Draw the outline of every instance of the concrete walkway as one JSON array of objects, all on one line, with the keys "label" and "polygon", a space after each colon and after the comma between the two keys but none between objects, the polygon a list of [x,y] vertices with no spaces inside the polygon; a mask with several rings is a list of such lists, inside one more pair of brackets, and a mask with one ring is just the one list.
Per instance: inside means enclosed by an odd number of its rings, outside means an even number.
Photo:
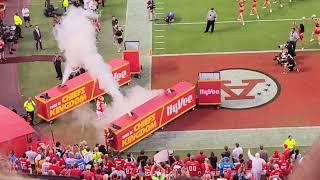
[{"label": "concrete walkway", "polygon": [[303,127],[293,128],[289,127],[285,128],[270,128],[248,129],[240,129],[218,130],[185,131],[167,131],[157,132],[136,145],[129,150],[131,152],[139,152],[140,150],[153,151],[165,149],[184,150],[214,149],[222,149],[226,145],[232,148],[236,142],[240,143],[243,148],[256,148],[263,144],[266,147],[280,147],[290,133],[297,141],[297,146],[310,146],[317,140],[319,140],[320,134],[320,127]]},{"label": "concrete walkway", "polygon": [[145,0],[127,0],[127,14],[125,32],[125,41],[140,41],[141,60],[142,68],[143,68],[140,79],[134,82],[140,85],[147,88],[151,88],[151,57],[149,52],[152,47],[152,22],[148,20],[148,16],[146,7]]}]

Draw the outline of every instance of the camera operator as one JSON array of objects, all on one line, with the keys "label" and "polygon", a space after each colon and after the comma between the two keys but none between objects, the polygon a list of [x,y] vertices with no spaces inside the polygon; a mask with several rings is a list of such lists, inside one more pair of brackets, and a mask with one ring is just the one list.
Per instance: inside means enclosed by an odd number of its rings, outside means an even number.
[{"label": "camera operator", "polygon": [[285,47],[286,47],[288,51],[288,55],[289,54],[293,57],[297,56],[296,55],[294,46],[294,42],[290,41],[288,41]]},{"label": "camera operator", "polygon": [[15,51],[14,47],[13,49],[14,42],[14,38],[15,38],[13,33],[11,32],[9,31],[11,30],[6,30],[4,33],[3,37],[5,41],[5,43],[8,47],[9,53],[12,54],[14,53],[11,51]]}]

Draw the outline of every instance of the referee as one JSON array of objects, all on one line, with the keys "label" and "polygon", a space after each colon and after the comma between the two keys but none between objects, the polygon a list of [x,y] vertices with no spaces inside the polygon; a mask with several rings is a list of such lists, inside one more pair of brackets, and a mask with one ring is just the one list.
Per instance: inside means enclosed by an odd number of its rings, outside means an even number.
[{"label": "referee", "polygon": [[212,8],[208,11],[207,20],[207,24],[206,29],[204,33],[207,33],[209,30],[211,25],[211,32],[212,32],[214,31],[215,21],[217,17],[217,14],[214,10],[214,8]]}]

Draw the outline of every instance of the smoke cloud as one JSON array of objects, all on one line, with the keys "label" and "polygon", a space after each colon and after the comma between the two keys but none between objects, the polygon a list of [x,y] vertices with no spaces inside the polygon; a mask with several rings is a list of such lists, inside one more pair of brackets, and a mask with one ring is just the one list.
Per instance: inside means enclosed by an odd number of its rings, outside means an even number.
[{"label": "smoke cloud", "polygon": [[92,78],[97,79],[99,83],[101,89],[108,91],[113,97],[117,97],[121,96],[118,83],[114,80],[111,69],[109,65],[105,63],[103,58],[98,52],[96,45],[96,35],[95,28],[92,22],[92,20],[97,18],[99,16],[91,11],[87,11],[81,8],[70,7],[68,11],[66,16],[62,17],[60,24],[55,26],[54,33],[55,38],[58,43],[59,49],[63,52],[66,59],[65,68],[62,84],[65,83],[72,72],[73,68],[82,67],[87,69]]}]

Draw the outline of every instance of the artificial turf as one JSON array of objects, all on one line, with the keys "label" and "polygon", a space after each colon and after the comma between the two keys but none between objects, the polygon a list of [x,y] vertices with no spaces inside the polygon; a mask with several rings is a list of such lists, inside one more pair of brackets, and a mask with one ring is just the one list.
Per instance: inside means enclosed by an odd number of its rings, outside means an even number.
[{"label": "artificial turf", "polygon": [[[217,0],[213,1],[209,0],[198,1],[188,0],[181,1],[177,0],[166,1],[158,0],[156,4],[156,13],[161,13],[158,16],[159,20],[155,21],[153,28],[153,54],[167,54],[215,52],[243,51],[272,50],[276,49],[277,45],[288,41],[289,32],[293,21],[289,20],[283,21],[283,19],[300,19],[303,17],[307,17],[305,28],[305,40],[307,43],[306,48],[312,49],[316,49],[320,47],[316,42],[309,43],[313,29],[313,25],[310,19],[311,15],[316,14],[320,12],[320,1],[316,0],[295,0],[291,3],[284,1],[284,7],[280,9],[279,4],[272,4],[273,8],[273,12],[269,14],[268,9],[262,9],[263,0],[258,1],[258,11],[260,16],[260,20],[273,20],[270,22],[255,22],[247,23],[244,27],[238,22],[231,22],[225,23],[225,21],[236,21],[238,13],[238,8],[237,1],[233,1]],[[205,24],[207,12],[210,7],[214,7],[218,15],[215,32],[205,34],[204,32],[206,24]],[[174,12],[176,17],[175,22],[170,25],[166,25],[162,17],[170,11]],[[245,20],[256,20],[256,16],[250,16],[251,5],[251,1],[247,0],[244,15]],[[190,24],[178,24],[180,23],[192,23]],[[300,20],[296,21],[299,25]]]},{"label": "artificial turf", "polygon": [[[46,49],[42,51],[36,51],[32,34],[33,28],[22,28],[24,39],[19,41],[17,54],[20,56],[38,54],[47,54],[52,55],[59,51],[55,40],[52,33],[52,18],[45,17],[43,14],[44,2],[43,0],[32,0],[30,6],[29,5],[31,19],[33,25],[38,25],[41,31],[43,46]],[[19,63],[19,77],[21,94],[27,97],[36,95],[42,91],[60,83],[55,78],[55,71],[52,62],[34,62],[30,63]],[[100,53],[106,60],[110,60],[115,57],[119,57],[123,54],[116,53],[116,47],[112,43],[112,36],[111,19],[112,15],[116,16],[119,20],[119,24],[125,24],[126,10],[126,0],[108,0],[104,8],[98,10],[102,10],[102,15],[100,19],[102,28],[102,30],[99,35],[98,49]],[[61,1],[52,1],[56,7],[61,7]]]}]

